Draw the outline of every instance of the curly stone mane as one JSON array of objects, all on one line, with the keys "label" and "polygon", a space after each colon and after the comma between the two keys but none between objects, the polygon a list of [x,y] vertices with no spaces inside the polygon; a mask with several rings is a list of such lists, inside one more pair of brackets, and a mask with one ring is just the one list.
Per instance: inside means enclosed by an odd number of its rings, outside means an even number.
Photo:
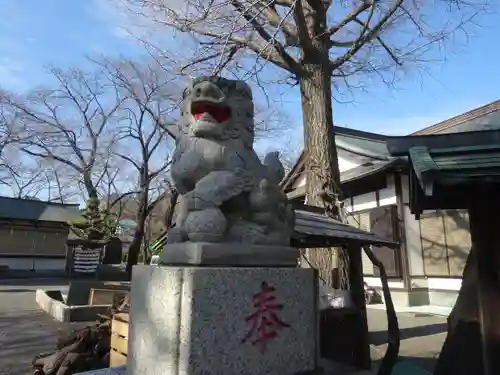
[{"label": "curly stone mane", "polygon": [[231,80],[220,77],[200,77],[189,81],[183,93],[182,102],[180,106],[181,110],[181,117],[179,123],[179,131],[187,136],[191,136],[189,130],[193,118],[189,109],[193,94],[193,87],[202,82],[208,81],[216,85],[225,94],[224,102],[231,110],[231,118],[225,126],[221,140],[228,139],[240,139],[246,148],[252,148],[254,141],[255,134],[254,115],[254,107],[252,93],[250,86],[244,82],[235,80]]}]

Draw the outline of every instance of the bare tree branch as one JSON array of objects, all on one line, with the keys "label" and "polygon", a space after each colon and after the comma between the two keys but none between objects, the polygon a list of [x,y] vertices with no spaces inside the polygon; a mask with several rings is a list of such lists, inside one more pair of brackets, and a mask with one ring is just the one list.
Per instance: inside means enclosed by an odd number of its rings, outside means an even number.
[{"label": "bare tree branch", "polygon": [[[114,150],[114,155],[126,162],[127,166],[122,165],[122,169],[130,170],[130,174],[136,176],[136,181],[132,190],[134,194],[121,194],[117,199],[121,200],[129,196],[134,196],[136,226],[130,247],[127,268],[130,272],[132,266],[137,263],[138,257],[145,234],[147,220],[157,203],[164,198],[165,181],[171,161],[170,156],[174,141],[164,129],[162,124],[173,121],[173,112],[178,108],[179,92],[172,77],[159,67],[152,64],[141,64],[128,60],[105,60],[99,63],[108,80],[125,99],[120,110],[120,119],[117,123],[119,147]],[[163,189],[157,190],[163,184]],[[146,252],[146,259],[150,255]]]},{"label": "bare tree branch", "polygon": [[107,165],[114,142],[111,124],[116,122],[116,113],[124,100],[112,86],[107,85],[99,74],[89,73],[74,69],[64,71],[52,67],[49,71],[56,81],[55,88],[35,90],[24,96],[5,94],[1,96],[1,104],[15,113],[18,126],[24,129],[18,141],[21,151],[30,156],[42,159],[55,161],[68,167],[78,176],[78,182],[82,183],[89,197],[97,198],[97,189],[96,184]]}]

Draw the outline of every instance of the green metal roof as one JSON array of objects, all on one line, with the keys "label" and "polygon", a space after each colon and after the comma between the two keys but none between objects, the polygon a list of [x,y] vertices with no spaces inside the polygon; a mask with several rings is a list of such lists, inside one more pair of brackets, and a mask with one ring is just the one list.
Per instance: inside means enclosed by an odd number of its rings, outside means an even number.
[{"label": "green metal roof", "polygon": [[433,194],[433,189],[435,184],[446,185],[454,185],[463,183],[480,182],[500,182],[500,145],[484,145],[482,146],[476,146],[429,149],[424,146],[414,146],[409,149],[409,154],[413,169],[425,195],[430,196]]}]

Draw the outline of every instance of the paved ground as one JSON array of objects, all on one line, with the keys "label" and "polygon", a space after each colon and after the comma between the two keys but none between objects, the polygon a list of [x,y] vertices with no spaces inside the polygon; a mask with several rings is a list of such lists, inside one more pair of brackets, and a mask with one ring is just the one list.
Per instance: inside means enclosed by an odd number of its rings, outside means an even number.
[{"label": "paved ground", "polygon": [[[397,313],[405,313],[420,314],[435,315],[439,316],[448,317],[452,311],[452,307],[439,306],[433,305],[424,305],[422,306],[414,306],[410,307],[398,306],[395,308]],[[372,309],[381,310],[385,311],[385,304],[375,304],[373,305],[369,305],[367,309]]]},{"label": "paved ground", "polygon": [[[30,365],[34,356],[43,352],[53,351],[55,347],[55,342],[58,331],[69,329],[70,325],[64,325],[54,320],[38,308],[35,301],[35,290],[39,288],[67,290],[67,281],[61,280],[46,281],[36,280],[0,280],[0,375],[25,375],[32,374]],[[400,353],[400,360],[412,362],[432,372],[436,359],[445,337],[446,321],[444,317],[398,313],[402,339]],[[386,324],[385,311],[377,310],[368,310],[368,316],[371,339],[373,346],[372,355],[376,361],[385,353],[386,332]]]},{"label": "paved ground", "polygon": [[44,288],[67,289],[67,282],[62,281],[44,282],[32,280],[0,280],[0,375],[23,375],[32,374],[31,367],[31,362],[35,355],[54,350],[56,337],[58,330],[69,328],[69,325],[64,325],[54,320],[48,315],[39,309],[35,301],[35,290],[40,287]]},{"label": "paved ground", "polygon": [[[441,316],[418,314],[399,313],[398,316],[401,338],[400,355],[399,361],[411,362],[431,372],[432,372],[436,361],[443,343],[446,337],[446,318]],[[374,348],[372,351],[372,356],[375,360],[382,356],[385,352],[387,339],[386,331],[387,327],[386,320],[385,311],[377,310],[368,310],[368,317],[370,333],[370,341]]]}]

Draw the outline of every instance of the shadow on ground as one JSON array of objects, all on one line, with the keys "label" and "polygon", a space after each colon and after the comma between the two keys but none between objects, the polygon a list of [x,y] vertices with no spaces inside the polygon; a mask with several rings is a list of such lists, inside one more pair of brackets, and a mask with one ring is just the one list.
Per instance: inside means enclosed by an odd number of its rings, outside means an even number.
[{"label": "shadow on ground", "polygon": [[0,286],[6,286],[15,285],[16,287],[29,286],[41,286],[39,285],[48,286],[62,286],[67,285],[71,279],[67,278],[7,278],[0,278]]},{"label": "shadow on ground", "polygon": [[33,292],[33,289],[19,288],[13,288],[11,289],[2,290],[0,291],[0,295],[3,293],[20,293]]},{"label": "shadow on ground", "polygon": [[[401,340],[409,339],[411,338],[428,336],[445,332],[447,331],[447,323],[437,323],[435,324],[431,324],[404,328],[400,328],[400,334]],[[378,346],[387,343],[387,331],[376,331],[374,332],[370,332],[369,336],[370,344]]]},{"label": "shadow on ground", "polygon": [[[31,362],[34,357],[42,353],[55,351],[57,336],[60,331],[70,329],[77,326],[76,324],[62,324],[54,320],[48,315],[41,311],[14,311],[11,313],[4,313],[0,314],[0,375],[25,375],[32,374]],[[89,325],[79,323],[79,327]],[[0,306],[2,303],[2,298],[0,293]]]}]

